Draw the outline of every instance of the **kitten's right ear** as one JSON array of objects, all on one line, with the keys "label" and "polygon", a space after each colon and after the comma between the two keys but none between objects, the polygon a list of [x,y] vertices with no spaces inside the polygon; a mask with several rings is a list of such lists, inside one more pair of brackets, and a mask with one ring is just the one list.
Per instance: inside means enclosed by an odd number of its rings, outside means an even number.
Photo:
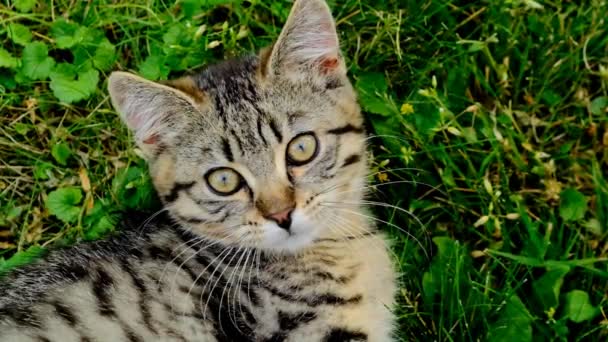
[{"label": "kitten's right ear", "polygon": [[345,75],[346,71],[340,52],[339,42],[335,23],[330,10],[325,0],[295,0],[288,18],[277,41],[271,49],[262,53],[263,64],[266,69],[262,72],[273,74],[284,74],[296,71],[311,73],[316,76],[325,77],[329,75]]},{"label": "kitten's right ear", "polygon": [[174,120],[171,120],[177,115],[181,115],[195,111],[193,100],[179,90],[153,82],[132,74],[124,72],[113,72],[109,78],[108,87],[113,105],[129,128],[134,132],[138,144],[143,150],[148,150],[169,134],[169,127]]}]

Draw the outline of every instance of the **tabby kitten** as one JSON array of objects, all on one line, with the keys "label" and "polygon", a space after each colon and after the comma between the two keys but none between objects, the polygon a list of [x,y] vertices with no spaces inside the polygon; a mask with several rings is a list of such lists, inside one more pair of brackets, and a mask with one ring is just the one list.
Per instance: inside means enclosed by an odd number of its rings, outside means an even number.
[{"label": "tabby kitten", "polygon": [[370,223],[362,203],[367,172],[363,121],[353,88],[349,82],[330,10],[323,0],[297,0],[277,43],[260,53],[212,66],[199,74],[163,84],[155,83],[125,72],[115,72],[109,78],[109,90],[113,104],[135,136],[137,144],[147,158],[156,189],[164,204],[165,212],[150,219],[132,213],[122,224],[121,233],[107,240],[55,251],[38,263],[13,272],[0,283],[0,341],[390,341],[394,320],[391,310],[396,289],[395,277],[384,238]]}]

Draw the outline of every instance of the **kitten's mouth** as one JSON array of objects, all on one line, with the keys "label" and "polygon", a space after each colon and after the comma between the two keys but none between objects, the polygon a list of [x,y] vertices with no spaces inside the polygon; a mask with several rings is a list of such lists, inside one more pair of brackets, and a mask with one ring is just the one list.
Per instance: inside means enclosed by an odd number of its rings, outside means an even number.
[{"label": "kitten's mouth", "polygon": [[309,217],[297,209],[292,212],[290,226],[281,226],[276,222],[267,221],[264,225],[264,238],[262,244],[262,248],[281,253],[296,253],[313,245],[316,238],[318,238],[315,223],[311,221]]}]

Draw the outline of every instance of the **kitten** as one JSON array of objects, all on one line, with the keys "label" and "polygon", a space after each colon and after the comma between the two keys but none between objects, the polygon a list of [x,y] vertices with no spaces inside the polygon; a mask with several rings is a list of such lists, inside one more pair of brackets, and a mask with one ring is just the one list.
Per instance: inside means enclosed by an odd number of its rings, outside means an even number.
[{"label": "kitten", "polygon": [[149,162],[151,175],[166,212],[148,220],[133,213],[122,223],[121,233],[106,240],[54,251],[41,262],[15,271],[0,281],[0,341],[391,341],[394,317],[391,312],[396,288],[395,276],[383,236],[368,221],[362,202],[367,171],[363,119],[341,55],[335,25],[327,4],[322,0],[297,0],[277,42],[257,55],[226,61],[197,74],[160,85],[125,72],[113,72],[108,83],[112,100]]}]

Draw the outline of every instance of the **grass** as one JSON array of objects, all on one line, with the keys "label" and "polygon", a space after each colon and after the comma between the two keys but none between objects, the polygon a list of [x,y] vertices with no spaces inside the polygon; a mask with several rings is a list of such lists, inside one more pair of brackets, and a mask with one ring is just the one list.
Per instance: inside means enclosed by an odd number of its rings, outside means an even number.
[{"label": "grass", "polygon": [[[608,4],[604,1],[558,1],[336,0],[330,1],[341,33],[342,45],[370,127],[374,162],[375,199],[392,205],[375,208],[378,217],[394,239],[394,253],[402,274],[399,301],[399,337],[405,341],[602,341],[608,336],[608,111]],[[109,102],[105,87],[108,73],[114,69],[132,70],[154,79],[177,76],[220,59],[263,47],[276,38],[289,10],[290,2],[208,0],[156,1],[99,0],[91,2],[58,0],[47,2],[20,0],[0,5],[0,239],[0,272],[21,265],[44,253],[47,247],[100,238],[113,230],[113,212],[124,207],[152,208],[156,205],[143,164]]]}]

